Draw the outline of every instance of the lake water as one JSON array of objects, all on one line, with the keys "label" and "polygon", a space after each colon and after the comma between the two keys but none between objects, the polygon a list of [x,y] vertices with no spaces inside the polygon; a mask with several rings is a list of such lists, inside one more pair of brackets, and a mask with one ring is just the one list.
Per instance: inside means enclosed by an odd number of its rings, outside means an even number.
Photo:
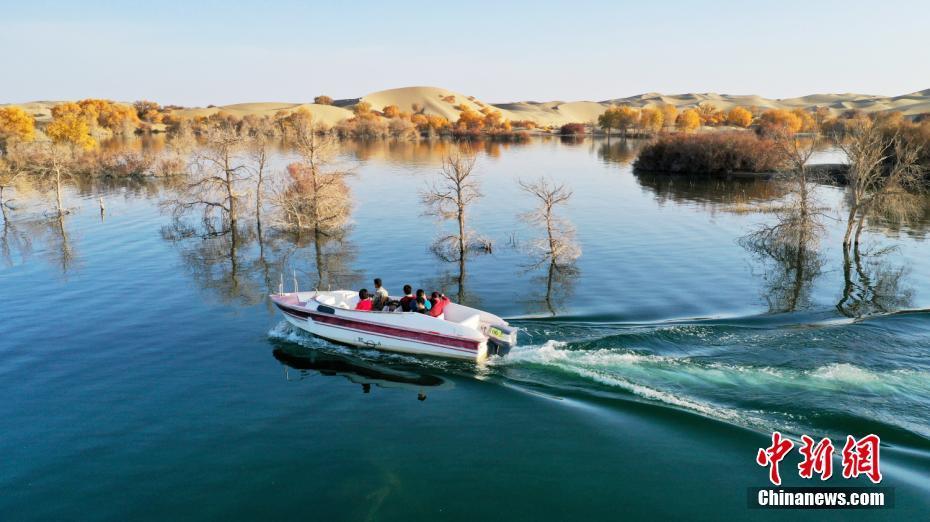
[{"label": "lake water", "polygon": [[[245,225],[233,249],[228,238],[174,239],[170,216],[158,205],[172,190],[161,181],[82,183],[69,187],[67,201],[74,211],[60,221],[46,218],[36,197],[19,197],[3,228],[0,274],[0,520],[287,520],[360,520],[773,519],[786,514],[747,509],[747,487],[767,485],[767,471],[755,463],[756,450],[769,444],[771,431],[831,437],[840,450],[846,434],[882,436],[882,485],[896,488],[894,510],[789,513],[799,519],[918,519],[930,511],[930,252],[927,213],[910,224],[870,223],[859,257],[846,264],[841,247],[843,223],[826,217],[821,241],[800,266],[749,251],[743,238],[773,215],[739,210],[778,199],[781,189],[770,181],[685,180],[631,172],[635,144],[544,140],[522,145],[482,145],[477,170],[484,196],[471,211],[471,229],[494,242],[493,254],[470,255],[461,289],[457,265],[440,262],[427,248],[444,225],[424,213],[417,194],[436,173],[448,144],[346,143],[341,158],[353,167],[351,227],[343,235],[319,243]],[[522,329],[519,349],[484,366],[340,348],[289,329],[267,299],[283,275],[289,289],[295,270],[300,287],[366,287],[377,276],[396,294],[404,283],[440,289],[511,320]],[[543,176],[568,184],[575,195],[559,214],[573,224],[582,254],[572,271],[561,272],[551,285],[527,248],[540,233],[520,217],[535,204],[516,184]],[[817,194],[824,208],[841,209],[842,189],[823,186]],[[797,451],[781,464],[786,485],[812,484],[796,477]],[[836,476],[828,485],[870,485]],[[105,217],[96,206],[101,194],[107,203]]]}]

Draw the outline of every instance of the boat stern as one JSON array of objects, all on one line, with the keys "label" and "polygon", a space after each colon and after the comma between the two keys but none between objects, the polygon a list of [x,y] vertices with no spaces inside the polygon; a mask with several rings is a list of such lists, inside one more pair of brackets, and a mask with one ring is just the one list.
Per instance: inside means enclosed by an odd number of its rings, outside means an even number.
[{"label": "boat stern", "polygon": [[487,356],[493,355],[504,356],[517,344],[517,328],[504,324],[490,325],[487,331],[488,340],[487,341]]}]

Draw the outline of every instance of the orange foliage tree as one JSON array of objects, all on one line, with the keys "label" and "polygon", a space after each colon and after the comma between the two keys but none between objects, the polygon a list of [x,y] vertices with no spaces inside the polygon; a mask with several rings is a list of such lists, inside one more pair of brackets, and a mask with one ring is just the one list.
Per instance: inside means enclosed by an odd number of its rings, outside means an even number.
[{"label": "orange foliage tree", "polygon": [[462,109],[457,122],[455,127],[459,130],[478,131],[483,130],[484,124],[484,115],[463,104],[461,107]]},{"label": "orange foliage tree", "polygon": [[674,125],[676,121],[678,114],[678,110],[674,105],[668,104],[664,104],[659,107],[663,115],[664,126],[670,127]]},{"label": "orange foliage tree", "polygon": [[804,109],[798,108],[792,111],[793,114],[798,117],[801,123],[800,132],[813,132],[817,130],[817,125],[814,114]]},{"label": "orange foliage tree", "polygon": [[133,107],[139,120],[151,123],[162,123],[164,118],[161,106],[155,102],[144,100],[133,102]]},{"label": "orange foliage tree", "polygon": [[676,120],[676,126],[679,130],[687,132],[698,129],[701,125],[701,117],[699,113],[696,109],[686,109],[679,114]]},{"label": "orange foliage tree", "polygon": [[326,105],[332,105],[334,100],[330,97],[325,95],[319,95],[314,98],[314,102],[315,104]]},{"label": "orange foliage tree", "polygon": [[759,119],[763,132],[769,133],[775,131],[786,131],[792,134],[800,132],[803,126],[802,120],[793,112],[781,109],[771,109],[762,113]]},{"label": "orange foliage tree", "polygon": [[114,132],[121,132],[139,123],[139,119],[134,109],[126,105],[112,102],[112,101],[100,99],[86,99],[76,102],[90,122],[95,122],[99,126]]},{"label": "orange foliage tree", "polygon": [[701,122],[703,125],[712,126],[718,125],[724,122],[727,116],[713,104],[709,102],[702,102],[697,107],[697,111],[700,116]]},{"label": "orange foliage tree", "polygon": [[648,107],[641,110],[639,124],[642,129],[647,132],[657,133],[663,128],[664,122],[664,117],[663,112],[659,109],[651,107]]},{"label": "orange foliage tree", "polygon": [[437,132],[446,130],[450,128],[451,124],[448,119],[440,115],[428,115],[427,118],[429,127]]},{"label": "orange foliage tree", "polygon": [[35,119],[20,107],[11,106],[9,107],[0,107],[0,150],[5,150],[7,142],[16,140],[26,142],[34,140],[35,136]]},{"label": "orange foliage tree", "polygon": [[727,115],[726,121],[730,125],[738,127],[747,128],[752,123],[753,117],[752,113],[748,110],[742,107],[736,106],[731,109]]},{"label": "orange foliage tree", "polygon": [[46,126],[45,132],[53,142],[73,145],[89,151],[97,146],[97,141],[90,135],[91,125],[86,116],[82,114],[80,108],[74,111],[76,104],[68,103],[53,107],[52,112],[54,120]]},{"label": "orange foliage tree", "polygon": [[398,106],[394,105],[390,105],[383,107],[382,112],[383,116],[387,118],[397,118],[400,114],[400,110]]},{"label": "orange foliage tree", "polygon": [[359,101],[353,108],[353,112],[356,117],[364,119],[373,117],[371,110],[371,104],[367,102]]}]

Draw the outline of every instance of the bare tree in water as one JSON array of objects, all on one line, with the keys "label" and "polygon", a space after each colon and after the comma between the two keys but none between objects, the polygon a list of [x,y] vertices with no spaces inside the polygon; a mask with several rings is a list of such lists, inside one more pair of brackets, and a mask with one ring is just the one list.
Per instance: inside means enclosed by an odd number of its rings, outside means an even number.
[{"label": "bare tree in water", "polygon": [[271,202],[276,211],[274,226],[279,229],[291,232],[299,242],[304,234],[310,234],[315,249],[316,286],[320,288],[337,282],[328,268],[326,251],[327,245],[340,243],[345,234],[345,230],[351,211],[351,196],[346,179],[352,172],[333,162],[337,144],[332,136],[321,133],[311,125],[298,124],[291,127],[293,135],[292,143],[301,158],[287,167],[287,177],[280,180],[271,191]]},{"label": "bare tree in water", "polygon": [[534,210],[521,216],[527,221],[545,230],[545,235],[531,244],[531,254],[537,259],[530,269],[547,266],[545,303],[550,312],[554,313],[552,292],[556,284],[566,282],[578,273],[574,263],[582,253],[574,238],[574,228],[566,221],[555,214],[556,207],[567,203],[573,195],[572,191],[563,184],[555,184],[543,178],[532,182],[519,181],[519,185],[522,189],[536,198],[538,205]]},{"label": "bare tree in water", "polygon": [[334,137],[319,134],[308,128],[303,130],[295,128],[294,145],[301,158],[287,167],[287,177],[273,189],[272,199],[277,212],[275,224],[277,228],[298,232],[308,232],[325,235],[336,232],[346,224],[351,210],[351,200],[346,178],[352,172],[333,164],[336,145]]},{"label": "bare tree in water", "polygon": [[15,157],[11,158],[8,154],[5,156],[0,156],[0,211],[5,223],[9,221],[7,211],[12,208],[10,201],[7,195],[9,190],[21,186],[27,177],[28,170],[25,165]]},{"label": "bare tree in water", "polygon": [[181,190],[177,198],[169,200],[164,204],[172,209],[175,218],[179,219],[191,211],[200,211],[206,235],[222,235],[234,230],[240,217],[244,184],[248,174],[248,168],[241,154],[245,139],[239,135],[233,127],[226,125],[213,125],[204,132],[204,144],[194,152],[189,167],[190,180]]},{"label": "bare tree in water", "polygon": [[847,250],[851,243],[859,244],[866,219],[873,215],[880,213],[890,217],[905,218],[919,211],[921,200],[916,194],[921,191],[923,172],[919,163],[920,146],[868,119],[860,119],[848,128],[844,138],[837,137],[838,145],[846,155],[849,164],[847,197],[849,208],[843,244]]},{"label": "bare tree in water", "polygon": [[775,223],[763,225],[740,240],[743,247],[773,265],[766,277],[768,283],[765,295],[771,311],[776,312],[794,311],[807,304],[813,280],[821,273],[823,261],[818,249],[819,240],[824,228],[822,221],[824,214],[816,198],[816,177],[810,170],[808,164],[818,144],[816,136],[801,138],[784,127],[770,129],[770,135],[775,142],[785,168],[776,177],[776,181],[783,187],[785,195],[781,204],[772,209],[776,216]]},{"label": "bare tree in water", "polygon": [[479,183],[475,176],[476,155],[469,147],[449,152],[445,157],[437,180],[430,184],[421,194],[421,200],[428,209],[444,220],[455,221],[455,232],[440,237],[434,241],[431,250],[442,260],[448,262],[457,262],[459,266],[458,282],[459,290],[459,302],[463,299],[465,292],[464,287],[466,258],[469,251],[490,252],[491,248],[490,242],[476,238],[468,228],[468,208],[482,196]]},{"label": "bare tree in water", "polygon": [[18,153],[22,155],[19,159],[31,178],[36,181],[39,188],[52,190],[55,195],[55,214],[60,216],[69,212],[64,208],[63,197],[64,183],[72,179],[76,162],[75,150],[72,146],[65,144],[56,144],[47,142],[27,146]]}]

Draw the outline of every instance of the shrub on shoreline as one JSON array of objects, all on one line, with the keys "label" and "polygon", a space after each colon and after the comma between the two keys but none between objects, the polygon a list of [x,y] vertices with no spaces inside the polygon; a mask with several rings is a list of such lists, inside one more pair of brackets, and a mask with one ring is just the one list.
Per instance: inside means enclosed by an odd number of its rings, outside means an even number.
[{"label": "shrub on shoreline", "polygon": [[584,124],[580,123],[568,123],[561,126],[559,134],[564,135],[577,136],[581,136],[585,134],[585,128]]},{"label": "shrub on shoreline", "polygon": [[759,137],[752,133],[739,132],[729,133],[685,134],[673,134],[665,136],[643,148],[634,164],[634,168],[643,171],[664,172],[684,174],[723,174],[735,172],[746,172],[759,173],[776,171],[782,164],[774,141]]}]

